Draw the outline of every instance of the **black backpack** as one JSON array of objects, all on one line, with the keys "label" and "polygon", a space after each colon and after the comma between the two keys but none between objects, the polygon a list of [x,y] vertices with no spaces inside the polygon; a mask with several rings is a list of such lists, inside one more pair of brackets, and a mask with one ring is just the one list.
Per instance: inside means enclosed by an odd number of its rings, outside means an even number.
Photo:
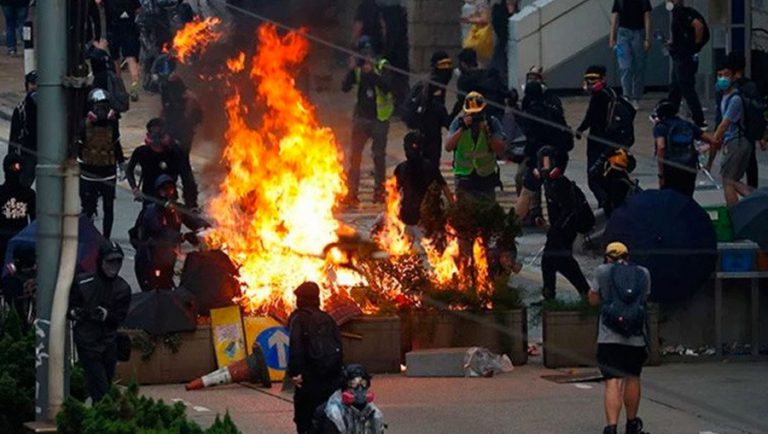
[{"label": "black backpack", "polygon": [[107,71],[107,78],[109,98],[111,108],[118,112],[123,113],[128,111],[130,106],[130,97],[123,81],[112,69]]},{"label": "black backpack", "polygon": [[303,309],[304,313],[307,317],[304,323],[303,337],[305,341],[307,355],[311,362],[311,371],[320,375],[325,375],[330,374],[341,369],[343,362],[343,357],[342,344],[336,323],[328,314],[319,310]]},{"label": "black backpack", "polygon": [[427,82],[418,82],[411,90],[403,105],[401,112],[401,118],[409,129],[418,129],[422,126],[429,99],[428,96],[428,90],[429,86]]},{"label": "black backpack", "polygon": [[707,22],[703,15],[693,8],[687,7],[688,11],[690,14],[690,19],[691,23],[695,20],[699,20],[703,25],[703,35],[701,43],[697,44],[695,42],[695,31],[691,25],[687,27],[687,31],[683,33],[683,36],[689,44],[689,46],[694,48],[694,53],[699,53],[704,46],[708,43],[711,37],[709,27]]},{"label": "black backpack", "polygon": [[754,81],[748,80],[740,86],[739,92],[742,98],[744,108],[743,115],[742,131],[744,135],[750,142],[754,143],[762,139],[768,127],[768,121],[766,120],[765,113],[768,108],[765,100],[760,94],[757,84]]},{"label": "black backpack", "polygon": [[698,167],[698,152],[695,146],[695,135],[694,126],[684,120],[674,119],[667,123],[668,131],[666,137],[664,160],[695,169]]},{"label": "black backpack", "polygon": [[648,283],[646,274],[637,265],[616,263],[610,268],[609,295],[602,303],[601,312],[602,321],[607,327],[625,337],[644,336],[647,314],[644,289]]},{"label": "black backpack", "polygon": [[605,138],[626,147],[632,146],[635,142],[634,127],[634,122],[636,115],[636,111],[631,102],[624,96],[619,96],[611,88],[605,89],[612,101],[609,106],[605,134]]}]

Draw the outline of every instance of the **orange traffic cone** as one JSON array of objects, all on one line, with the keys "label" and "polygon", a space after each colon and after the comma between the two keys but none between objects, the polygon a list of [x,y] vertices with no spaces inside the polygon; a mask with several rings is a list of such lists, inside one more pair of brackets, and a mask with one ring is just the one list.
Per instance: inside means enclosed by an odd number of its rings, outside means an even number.
[{"label": "orange traffic cone", "polygon": [[271,388],[271,380],[263,351],[259,344],[254,342],[251,354],[243,360],[233,363],[194,380],[189,383],[185,386],[186,390],[195,390],[218,385],[241,382],[246,382],[261,383],[262,387]]}]

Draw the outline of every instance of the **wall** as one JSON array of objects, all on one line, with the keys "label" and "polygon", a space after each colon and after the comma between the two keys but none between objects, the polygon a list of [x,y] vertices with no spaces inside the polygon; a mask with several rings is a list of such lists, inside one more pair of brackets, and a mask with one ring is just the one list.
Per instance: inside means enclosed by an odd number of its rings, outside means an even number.
[{"label": "wall", "polygon": [[408,22],[410,41],[410,61],[412,71],[423,72],[428,70],[431,53],[437,50],[444,50],[453,56],[461,49],[461,38],[459,20],[463,0],[404,0],[400,2],[405,6],[408,12]]}]

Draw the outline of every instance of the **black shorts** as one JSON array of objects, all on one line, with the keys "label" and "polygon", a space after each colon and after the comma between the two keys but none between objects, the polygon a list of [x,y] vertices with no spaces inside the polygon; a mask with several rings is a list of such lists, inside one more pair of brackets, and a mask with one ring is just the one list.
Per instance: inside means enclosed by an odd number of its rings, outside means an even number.
[{"label": "black shorts", "polygon": [[139,30],[137,25],[129,22],[127,23],[117,22],[119,23],[112,24],[107,36],[109,50],[113,58],[117,60],[122,58],[133,57],[138,59],[140,49]]},{"label": "black shorts", "polygon": [[644,363],[647,358],[647,352],[645,347],[638,347],[619,344],[598,344],[597,357],[598,366],[603,377],[607,379],[631,377],[639,377]]}]

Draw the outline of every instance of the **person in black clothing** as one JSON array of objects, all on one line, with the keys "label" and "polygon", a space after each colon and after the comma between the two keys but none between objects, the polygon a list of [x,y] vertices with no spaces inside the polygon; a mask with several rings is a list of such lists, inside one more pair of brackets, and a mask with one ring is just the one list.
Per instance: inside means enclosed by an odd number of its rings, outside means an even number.
[{"label": "person in black clothing", "polygon": [[123,263],[123,251],[117,243],[109,241],[103,244],[99,250],[96,272],[81,275],[76,278],[70,294],[69,309],[69,318],[74,321],[73,331],[75,344],[84,369],[89,394],[94,402],[99,400],[107,393],[114,375],[117,359],[117,330],[126,318],[131,298],[131,288],[125,280],[118,275]]},{"label": "person in black clothing", "polygon": [[[332,317],[320,310],[320,289],[315,282],[304,282],[293,292],[296,296],[296,309],[289,318],[290,344],[287,374],[296,388],[294,396],[294,420],[299,434],[311,432],[314,413],[340,386],[342,369],[341,337],[338,327]],[[319,360],[314,350],[325,346],[336,347],[321,352]]]},{"label": "person in black clothing", "polygon": [[442,130],[449,126],[451,119],[448,114],[445,104],[446,88],[452,77],[453,71],[451,58],[445,51],[437,51],[432,54],[431,61],[432,72],[427,82],[419,82],[412,91],[411,98],[416,99],[418,113],[408,123],[409,128],[418,130],[423,135],[423,143],[422,150],[426,159],[439,166],[441,160],[442,146]]},{"label": "person in black clothing", "polygon": [[403,144],[407,160],[397,165],[394,171],[398,186],[401,191],[402,197],[400,215],[401,221],[407,225],[418,225],[420,220],[420,211],[423,200],[431,186],[436,183],[441,187],[447,199],[451,201],[453,196],[437,165],[425,156],[423,150],[423,137],[417,132],[410,132],[405,136]]},{"label": "person in black clothing", "polygon": [[15,107],[12,115],[10,132],[8,154],[13,153],[21,156],[24,162],[22,166],[23,170],[20,177],[20,181],[24,186],[29,187],[34,183],[35,177],[35,169],[37,161],[37,81],[38,75],[36,71],[32,71],[25,75],[25,85],[26,95],[23,101]]},{"label": "person in black clothing", "polygon": [[381,8],[375,0],[362,0],[356,9],[354,19],[352,31],[352,41],[359,41],[363,36],[369,37],[375,54],[381,54],[384,48],[385,36],[384,20]]},{"label": "person in black clothing", "polygon": [[90,63],[93,76],[93,81],[92,85],[94,89],[98,88],[100,89],[109,89],[109,80],[108,76],[110,72],[115,72],[115,64],[106,46],[102,41],[91,45],[87,51],[86,56]]},{"label": "person in black clothing", "polygon": [[24,169],[24,161],[18,154],[7,154],[3,161],[3,167],[5,175],[5,181],[0,187],[0,253],[1,263],[5,264],[5,255],[8,241],[35,219],[36,215],[36,198],[35,191],[19,182]]},{"label": "person in black clothing", "polygon": [[494,52],[489,69],[496,71],[501,78],[502,82],[507,83],[508,69],[508,64],[507,53],[509,34],[509,18],[520,11],[520,0],[501,0],[500,2],[493,5],[491,11],[491,24],[493,28],[495,36]]},{"label": "person in black clothing", "polygon": [[[155,193],[155,183],[161,175],[166,174],[175,180],[181,178],[185,207],[192,209],[197,208],[197,198],[198,190],[188,159],[172,137],[165,129],[165,125],[162,119],[156,118],[149,121],[147,125],[147,134],[144,145],[137,147],[132,154],[126,168],[126,175],[128,182],[132,189],[136,200],[144,200],[147,205],[147,199],[152,197]],[[141,188],[137,182],[134,171],[137,165],[141,167]]]},{"label": "person in black clothing", "polygon": [[[140,49],[139,30],[136,20],[142,5],[139,0],[95,0],[98,5],[104,4],[107,29],[107,35],[110,51],[114,58],[115,62],[120,62],[123,58],[127,63],[132,82],[129,91],[132,101],[138,101],[139,95],[139,85],[140,69],[138,61]],[[115,68],[119,70],[119,64]]]},{"label": "person in black clothing", "polygon": [[684,97],[691,113],[692,121],[698,126],[703,128],[707,126],[700,101],[697,93],[695,79],[699,65],[698,53],[705,42],[705,24],[701,15],[695,9],[685,6],[684,0],[672,0],[674,7],[672,13],[671,40],[667,43],[672,61],[672,75],[668,99],[676,105],[679,111],[680,102]]},{"label": "person in black clothing", "polygon": [[584,88],[591,96],[588,109],[583,120],[577,130],[577,138],[589,129],[590,134],[587,143],[587,154],[588,184],[600,207],[604,206],[607,199],[607,195],[604,177],[601,176],[600,171],[590,171],[590,169],[609,152],[613,149],[605,143],[596,139],[606,140],[604,136],[608,125],[608,114],[612,99],[611,95],[607,92],[606,69],[603,65],[593,65],[587,68],[584,77]]},{"label": "person in black clothing", "polygon": [[173,72],[167,82],[161,89],[162,117],[165,122],[167,132],[176,139],[179,145],[186,155],[190,154],[195,132],[195,128],[202,122],[202,110],[196,97],[192,91],[188,89],[179,75]]},{"label": "person in black clothing", "polygon": [[35,317],[36,276],[37,272],[36,263],[36,252],[33,245],[19,244],[14,249],[12,253],[13,261],[7,265],[7,274],[0,279],[0,290],[7,306],[13,308],[21,319],[21,323],[25,329],[33,324]]},{"label": "person in black clothing", "polygon": [[489,103],[486,112],[497,119],[501,119],[504,114],[504,100],[509,97],[509,91],[507,87],[496,70],[491,70],[480,68],[476,51],[470,48],[466,48],[461,50],[458,56],[460,75],[457,81],[457,87],[458,91],[457,100],[450,116],[451,120],[457,117],[463,108],[466,95],[471,92],[477,92],[483,95]]}]

